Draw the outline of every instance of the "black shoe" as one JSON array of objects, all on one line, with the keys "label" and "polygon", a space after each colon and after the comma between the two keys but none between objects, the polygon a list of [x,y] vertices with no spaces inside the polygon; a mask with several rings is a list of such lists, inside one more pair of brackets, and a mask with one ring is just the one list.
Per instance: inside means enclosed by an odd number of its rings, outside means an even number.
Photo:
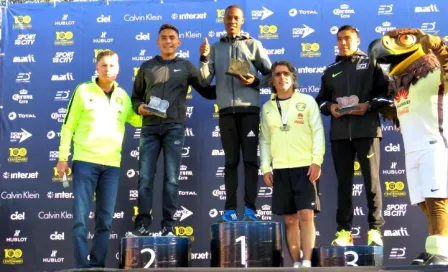
[{"label": "black shoe", "polygon": [[425,266],[429,265],[447,265],[448,267],[448,257],[443,256],[434,254],[431,254],[430,258],[424,263]]},{"label": "black shoe", "polygon": [[134,237],[149,236],[149,229],[148,227],[144,225],[140,225],[139,227],[135,227],[135,229],[133,231],[127,232],[125,236],[128,237]]},{"label": "black shoe", "polygon": [[164,227],[163,227],[161,236],[176,236],[175,233],[174,228],[171,226],[166,226]]},{"label": "black shoe", "polygon": [[424,264],[432,255],[426,252],[422,252],[416,257],[415,257],[411,263],[411,265],[424,265]]}]

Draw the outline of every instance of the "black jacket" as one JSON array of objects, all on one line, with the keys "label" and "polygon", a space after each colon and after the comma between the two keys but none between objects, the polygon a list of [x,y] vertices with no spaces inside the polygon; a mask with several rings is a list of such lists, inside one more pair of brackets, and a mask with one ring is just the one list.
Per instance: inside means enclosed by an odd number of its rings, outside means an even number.
[{"label": "black jacket", "polygon": [[216,99],[216,90],[215,86],[204,87],[200,85],[198,78],[198,72],[191,62],[182,58],[176,57],[171,63],[167,64],[159,55],[152,59],[144,62],[141,66],[135,78],[132,95],[133,110],[138,114],[138,108],[141,104],[149,102],[151,95],[170,102],[167,111],[167,118],[163,118],[153,115],[143,117],[143,125],[154,125],[164,123],[184,123],[186,118],[186,113],[187,107],[186,102],[187,90],[191,84],[200,95],[207,99]]},{"label": "black jacket", "polygon": [[[322,77],[321,89],[316,99],[321,111],[325,115],[331,115],[331,123],[330,140],[339,140],[359,138],[371,138],[382,137],[381,128],[378,110],[382,107],[390,104],[387,99],[388,85],[387,78],[379,66],[373,66],[366,54],[359,50],[355,54],[349,57],[337,56],[336,62],[328,66]],[[345,115],[339,118],[332,117],[330,108],[331,104],[337,104],[336,98],[351,95],[355,95],[359,97],[359,103],[369,102],[369,109],[363,116],[353,115]]]}]

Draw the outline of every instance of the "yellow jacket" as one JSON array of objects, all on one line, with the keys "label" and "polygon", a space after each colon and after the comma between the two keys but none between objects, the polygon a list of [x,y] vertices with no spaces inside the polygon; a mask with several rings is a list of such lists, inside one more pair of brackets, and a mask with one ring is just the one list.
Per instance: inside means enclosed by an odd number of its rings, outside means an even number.
[{"label": "yellow jacket", "polygon": [[260,149],[261,153],[261,170],[264,174],[271,171],[271,162],[274,169],[279,169],[301,167],[309,166],[313,163],[320,166],[323,162],[323,158],[325,151],[325,141],[324,130],[318,105],[312,96],[295,91],[290,99],[289,106],[287,124],[290,130],[286,131],[282,130],[283,125],[276,101],[276,94],[272,95],[270,100],[263,105],[261,123]]}]

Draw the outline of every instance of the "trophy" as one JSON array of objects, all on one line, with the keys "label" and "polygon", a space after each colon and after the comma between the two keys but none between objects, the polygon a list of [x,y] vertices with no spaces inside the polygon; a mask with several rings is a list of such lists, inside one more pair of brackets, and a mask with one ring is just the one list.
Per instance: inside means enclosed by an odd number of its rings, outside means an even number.
[{"label": "trophy", "polygon": [[244,77],[246,77],[250,72],[250,65],[249,61],[245,61],[232,58],[230,60],[230,65],[226,74],[227,75],[237,76],[237,78],[240,74]]},{"label": "trophy", "polygon": [[359,98],[355,95],[350,95],[352,96],[348,96],[340,97],[336,99],[340,108],[336,110],[336,112],[341,113],[346,113],[353,110],[359,110],[360,108],[359,106],[355,106],[359,103]]},{"label": "trophy", "polygon": [[144,109],[149,111],[153,114],[162,118],[166,118],[167,116],[166,111],[169,106],[169,102],[166,100],[164,100],[154,96],[150,96],[150,100],[148,104],[144,106]]}]

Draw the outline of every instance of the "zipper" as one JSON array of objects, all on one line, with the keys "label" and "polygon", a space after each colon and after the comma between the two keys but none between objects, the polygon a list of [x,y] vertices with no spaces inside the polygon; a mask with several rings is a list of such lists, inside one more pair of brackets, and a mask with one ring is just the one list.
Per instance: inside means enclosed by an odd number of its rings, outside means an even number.
[{"label": "zipper", "polygon": [[[165,64],[165,69],[166,67],[165,73],[165,77],[166,79],[169,78],[169,64]],[[166,84],[161,84],[163,85],[162,90],[162,95],[161,99],[163,100],[164,99],[164,95],[165,87]],[[160,126],[162,126],[162,118],[159,117]],[[166,82],[168,82],[167,80]]]},{"label": "zipper", "polygon": [[[232,104],[233,114],[235,114],[235,98],[234,81],[234,76],[231,76],[232,86]],[[231,58],[235,58],[236,59],[235,53],[234,48],[235,50],[234,44],[235,46],[235,39],[232,39],[231,46]]]},{"label": "zipper", "polygon": [[[347,89],[348,91],[348,95],[346,96],[350,96],[350,74],[351,66],[352,66],[349,60],[349,66],[347,70],[348,71],[347,75],[348,85]],[[349,115],[348,114],[349,120],[349,140],[352,141],[352,133],[351,128],[352,130],[351,122],[352,124],[351,120],[351,116]]]}]

